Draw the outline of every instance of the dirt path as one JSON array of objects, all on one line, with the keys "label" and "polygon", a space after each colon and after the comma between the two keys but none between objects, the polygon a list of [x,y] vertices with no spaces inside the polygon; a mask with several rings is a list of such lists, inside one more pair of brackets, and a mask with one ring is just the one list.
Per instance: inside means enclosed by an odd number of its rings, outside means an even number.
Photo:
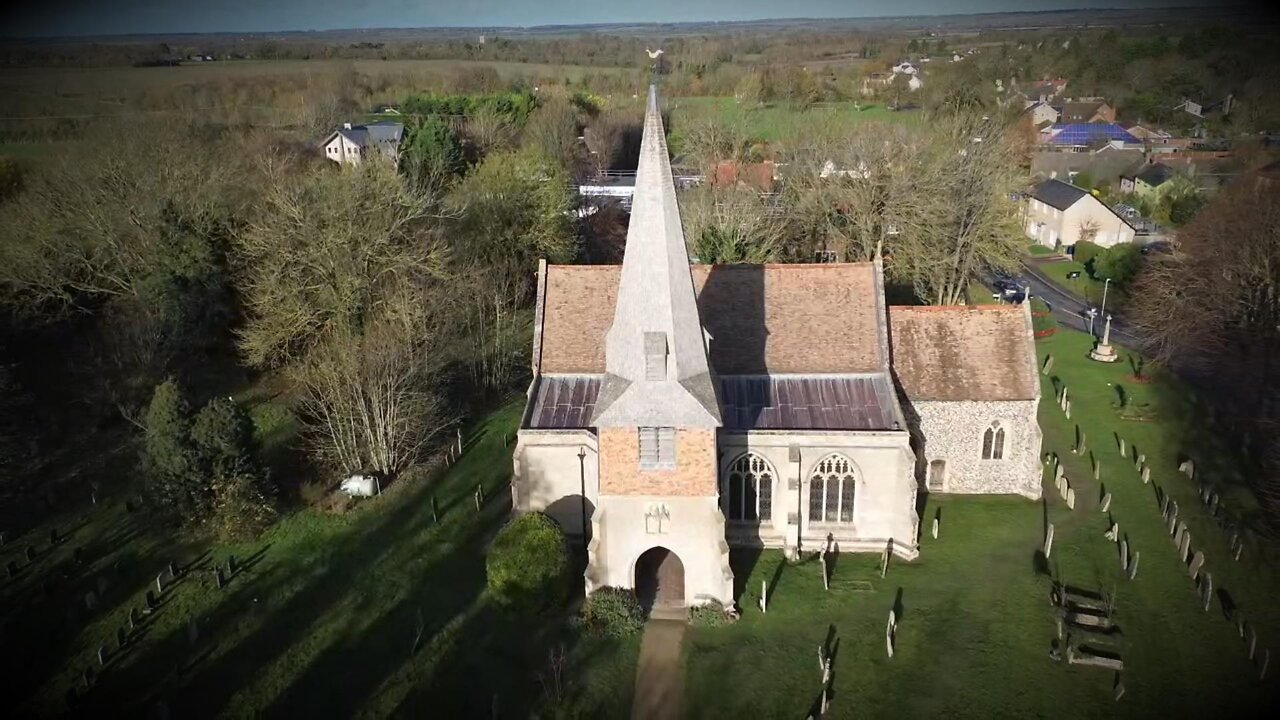
[{"label": "dirt path", "polygon": [[639,655],[632,712],[632,720],[671,720],[681,717],[684,681],[683,667],[681,662],[682,644],[688,622],[683,619],[659,619],[653,618],[646,624]]}]

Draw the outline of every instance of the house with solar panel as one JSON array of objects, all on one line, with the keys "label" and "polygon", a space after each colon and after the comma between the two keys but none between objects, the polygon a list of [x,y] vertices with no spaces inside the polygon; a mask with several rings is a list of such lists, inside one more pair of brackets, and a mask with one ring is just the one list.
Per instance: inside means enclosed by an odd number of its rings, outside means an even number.
[{"label": "house with solar panel", "polygon": [[1109,122],[1085,122],[1083,123],[1056,123],[1041,131],[1040,141],[1054,150],[1075,152],[1094,151],[1107,147],[1116,149],[1143,148],[1142,142],[1117,123]]},{"label": "house with solar panel", "polygon": [[1040,394],[1028,306],[887,307],[881,262],[777,265],[693,265],[687,252],[656,93],[650,89],[623,264],[539,266],[531,383],[515,449],[512,497],[515,512],[544,511],[587,545],[586,591],[612,586],[636,589],[646,606],[662,608],[717,602],[732,608],[735,587],[729,557],[732,548],[782,548],[792,556],[837,542],[844,552],[890,552],[909,561],[919,555],[919,500],[921,492],[1014,494],[1033,499],[1041,497],[1040,434],[1035,415]]}]

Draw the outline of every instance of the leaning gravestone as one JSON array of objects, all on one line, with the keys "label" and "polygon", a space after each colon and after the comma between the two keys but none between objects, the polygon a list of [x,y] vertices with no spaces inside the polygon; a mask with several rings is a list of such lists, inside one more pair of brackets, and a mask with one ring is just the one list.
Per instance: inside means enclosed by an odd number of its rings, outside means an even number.
[{"label": "leaning gravestone", "polygon": [[932,538],[937,540],[939,532],[939,520],[936,516],[932,522]]},{"label": "leaning gravestone", "polygon": [[180,572],[178,565],[175,561],[170,561],[167,568],[169,573],[170,580],[175,580],[179,576]]},{"label": "leaning gravestone", "polygon": [[1189,577],[1194,580],[1198,578],[1199,572],[1203,566],[1205,561],[1205,557],[1202,551],[1197,551],[1192,560],[1189,567]]},{"label": "leaning gravestone", "polygon": [[138,615],[136,607],[131,606],[129,610],[129,614],[128,618],[130,631],[136,630],[138,619]]},{"label": "leaning gravestone", "polygon": [[215,585],[217,589],[221,589],[224,587],[225,581],[223,574],[222,568],[218,567],[215,567],[214,572]]},{"label": "leaning gravestone", "polygon": [[152,590],[147,590],[145,597],[146,610],[148,613],[153,612],[157,609],[158,605],[157,604],[155,595]]},{"label": "leaning gravestone", "polygon": [[1095,481],[1100,480],[1100,472],[1101,464],[1100,460],[1095,462],[1093,469],[1093,476]]},{"label": "leaning gravestone", "polygon": [[1185,563],[1189,557],[1190,551],[1191,536],[1189,531],[1183,533],[1183,537],[1179,552],[1180,560]]},{"label": "leaning gravestone", "polygon": [[156,587],[156,594],[163,594],[164,588],[163,573],[159,573],[156,577],[155,583]]},{"label": "leaning gravestone", "polygon": [[1128,560],[1129,556],[1128,551],[1128,544],[1127,539],[1122,539],[1120,542],[1120,559],[1122,571],[1126,571],[1128,568]]},{"label": "leaning gravestone", "polygon": [[1119,441],[1119,451],[1122,458],[1127,456],[1126,446],[1126,442],[1122,437]]},{"label": "leaning gravestone", "polygon": [[1074,489],[1069,488],[1067,492],[1066,503],[1069,509],[1074,510],[1075,500],[1075,493]]},{"label": "leaning gravestone", "polygon": [[108,654],[106,646],[100,646],[97,652],[97,658],[99,662],[100,666],[106,666],[108,659]]},{"label": "leaning gravestone", "polygon": [[1135,551],[1132,561],[1129,568],[1129,579],[1131,580],[1135,579],[1138,571],[1138,566],[1140,558],[1140,551]]},{"label": "leaning gravestone", "polygon": [[1054,536],[1054,524],[1049,524],[1047,528],[1044,546],[1044,554],[1046,558],[1050,558],[1051,554]]},{"label": "leaning gravestone", "polygon": [[1101,506],[1100,510],[1104,513],[1108,512],[1111,504],[1112,498],[1112,494],[1108,492],[1104,495]]},{"label": "leaning gravestone", "polygon": [[1141,478],[1144,484],[1150,484],[1150,466],[1143,466],[1141,474]]},{"label": "leaning gravestone", "polygon": [[1194,480],[1195,469],[1193,460],[1188,459],[1188,460],[1182,462],[1179,466],[1179,471],[1187,475],[1188,478]]}]

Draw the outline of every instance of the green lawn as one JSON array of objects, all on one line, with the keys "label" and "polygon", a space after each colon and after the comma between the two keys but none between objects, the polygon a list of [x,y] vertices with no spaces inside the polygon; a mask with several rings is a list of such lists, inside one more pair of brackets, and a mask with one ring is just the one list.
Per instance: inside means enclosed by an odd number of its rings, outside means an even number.
[{"label": "green lawn", "polygon": [[[1200,464],[1198,472],[1224,484],[1225,503],[1234,511],[1251,513],[1249,497],[1218,460],[1228,458],[1180,399],[1182,391],[1167,380],[1144,386],[1129,382],[1127,361],[1108,366],[1085,360],[1089,337],[1062,330],[1039,344],[1040,354],[1054,354],[1053,382],[1067,382],[1075,420],[1085,426],[1089,452],[1102,462],[1101,483],[1114,495],[1110,514],[1141,558],[1136,580],[1122,578],[1117,546],[1103,537],[1109,517],[1099,512],[1100,484],[1092,480],[1089,458],[1071,454],[1075,425],[1058,410],[1048,378],[1041,413],[1045,450],[1061,457],[1077,494],[1076,510],[1070,512],[1047,480],[1045,503],[1013,498],[930,497],[921,518],[924,528],[940,512],[942,533],[935,541],[925,531],[919,560],[893,563],[885,580],[878,577],[878,557],[845,556],[836,561],[832,590],[824,593],[817,562],[783,567],[780,552],[735,553],[744,618],[731,628],[695,629],[687,645],[686,705],[692,717],[804,717],[821,690],[816,648],[832,633],[838,640],[831,717],[1099,717],[1117,715],[1180,717],[1259,709],[1275,690],[1274,675],[1262,685],[1233,624],[1225,621],[1218,599],[1206,614],[1163,526],[1153,489],[1157,484],[1177,500],[1193,535],[1193,548],[1205,551],[1215,587],[1225,589],[1259,631],[1259,653],[1275,641],[1280,608],[1274,601],[1280,582],[1257,540],[1251,540],[1240,563],[1229,559],[1226,537],[1196,499],[1197,488],[1176,471],[1178,453],[1190,451]],[[1050,568],[1068,584],[1114,594],[1126,695],[1116,704],[1111,671],[1050,661],[1048,653],[1057,631],[1048,599],[1049,579],[1037,571],[1036,553],[1042,544],[1046,517],[1057,527]],[[1122,422],[1113,406],[1117,384],[1126,388],[1135,404],[1152,403],[1162,412],[1158,422]],[[1144,486],[1130,460],[1119,458],[1115,432],[1148,457],[1154,484]],[[884,633],[888,612],[897,605],[900,617],[895,658],[886,657]],[[775,588],[767,616],[755,609],[761,580],[770,580]]]},{"label": "green lawn", "polygon": [[1053,249],[1037,243],[1033,243],[1028,246],[1027,253],[1033,256],[1049,256],[1058,255],[1059,253]]},{"label": "green lawn", "polygon": [[[96,508],[85,503],[53,521],[71,538],[48,550],[47,523],[7,542],[2,557],[22,564],[22,548],[30,542],[41,551],[34,564],[3,588],[7,647],[29,650],[8,655],[3,667],[12,684],[10,704],[30,714],[49,715],[65,711],[67,689],[79,683],[82,669],[97,666],[96,649],[105,644],[113,655],[93,690],[78,702],[86,714],[140,716],[159,700],[168,703],[173,717],[233,716],[334,717],[438,714],[442,717],[488,717],[493,707],[508,717],[523,717],[544,695],[538,679],[553,648],[566,648],[566,697],[585,714],[618,715],[628,709],[638,640],[621,642],[579,638],[566,631],[567,607],[534,619],[510,619],[492,607],[486,597],[483,558],[488,541],[509,514],[510,447],[503,445],[518,423],[523,403],[515,401],[468,430],[468,451],[446,475],[408,481],[340,516],[305,509],[288,516],[257,542],[243,545],[180,545],[123,508],[124,497],[103,497]],[[143,608],[145,592],[170,559],[192,569],[161,596],[159,611],[143,621],[125,651],[116,653],[115,630],[127,624],[129,607]],[[221,591],[213,587],[212,564],[224,565],[232,553],[246,566]],[[83,598],[102,576],[109,584],[97,611],[84,612]],[[284,421],[260,410],[254,416],[270,434]],[[70,575],[45,598],[41,582],[64,572]],[[472,493],[479,484],[490,499],[477,513]],[[78,546],[87,552],[86,566],[77,569],[70,558]],[[430,496],[434,495],[441,514],[439,525],[432,521]],[[196,642],[189,642],[188,623],[199,627]]]},{"label": "green lawn", "polygon": [[799,142],[812,134],[815,123],[831,122],[845,125],[867,121],[918,122],[919,113],[912,111],[890,112],[882,106],[865,104],[858,108],[851,102],[826,103],[806,110],[800,110],[783,103],[775,103],[760,107],[752,107],[740,104],[732,97],[673,97],[665,101],[672,115],[672,124],[676,131],[684,124],[713,119],[721,123],[742,126],[751,137],[772,142]]},{"label": "green lawn", "polygon": [[[1063,260],[1059,261],[1033,261],[1034,267],[1058,286],[1085,300],[1095,307],[1100,307],[1104,290],[1104,282],[1090,277],[1083,264],[1072,260]],[[1128,303],[1128,295],[1113,283],[1106,289],[1107,310],[1121,311]],[[1079,278],[1067,279],[1068,274],[1076,271],[1080,273]]]}]

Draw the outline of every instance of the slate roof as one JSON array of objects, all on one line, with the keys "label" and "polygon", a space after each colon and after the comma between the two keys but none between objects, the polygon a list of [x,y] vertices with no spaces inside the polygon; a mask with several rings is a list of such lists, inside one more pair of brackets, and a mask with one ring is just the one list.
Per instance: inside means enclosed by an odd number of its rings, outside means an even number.
[{"label": "slate roof", "polygon": [[1070,102],[1063,105],[1060,111],[1060,116],[1063,122],[1068,124],[1075,123],[1088,123],[1097,113],[1099,109],[1104,103],[1097,101],[1084,101],[1082,102]]},{"label": "slate roof", "polygon": [[[724,427],[730,430],[891,430],[897,421],[892,384],[884,374],[849,376],[720,376],[719,381]],[[547,375],[539,378],[528,426],[537,429],[582,429],[589,426],[601,385],[601,376],[566,375]]]},{"label": "slate roof", "polygon": [[1114,123],[1057,123],[1050,128],[1050,132],[1054,134],[1049,138],[1048,143],[1056,145],[1078,145],[1082,146],[1094,143],[1104,143],[1117,140],[1127,143],[1140,143],[1139,140],[1119,125]]},{"label": "slate roof", "polygon": [[1173,169],[1165,165],[1156,163],[1149,165],[1137,174],[1136,178],[1153,187],[1157,187],[1175,176]]},{"label": "slate roof", "polygon": [[[872,263],[690,266],[701,322],[711,336],[709,357],[712,368],[720,375],[795,373],[828,374],[881,372],[887,363],[880,350],[875,271]],[[616,265],[576,266],[547,266],[542,312],[539,369],[540,373],[593,374],[605,371],[605,335],[613,321],[620,274]]]},{"label": "slate roof", "polygon": [[984,305],[961,307],[889,307],[890,341],[894,372],[905,395],[912,401],[1007,401],[1036,399],[1040,393],[1028,323],[1021,305]]},{"label": "slate roof", "polygon": [[1033,198],[1059,210],[1066,210],[1083,197],[1090,195],[1087,191],[1073,185],[1054,179],[1050,179],[1038,185],[1032,194]]}]

